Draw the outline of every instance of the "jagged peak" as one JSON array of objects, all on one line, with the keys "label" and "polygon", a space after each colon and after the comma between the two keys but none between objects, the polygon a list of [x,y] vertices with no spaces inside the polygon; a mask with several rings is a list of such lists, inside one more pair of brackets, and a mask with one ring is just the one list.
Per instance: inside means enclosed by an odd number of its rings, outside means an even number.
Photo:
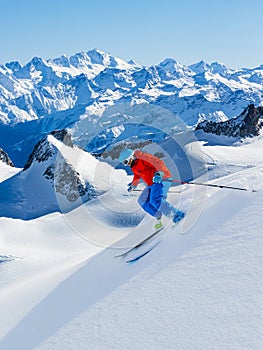
[{"label": "jagged peak", "polygon": [[110,55],[96,48],[91,50],[90,49],[87,53],[87,56],[90,58],[92,63],[95,64],[105,65],[109,60],[110,59]]},{"label": "jagged peak", "polygon": [[161,76],[165,76],[165,79],[175,79],[192,76],[194,73],[186,66],[176,61],[176,60],[172,58],[168,58],[164,60],[163,60],[160,64],[156,66],[157,69],[161,75]]},{"label": "jagged peak", "polygon": [[19,70],[23,67],[22,66],[18,61],[12,61],[5,64],[6,67],[14,72]]},{"label": "jagged peak", "polygon": [[212,63],[211,63],[210,67],[211,71],[215,74],[216,73],[223,75],[224,75],[230,72],[230,69],[225,66],[224,64],[218,62],[214,62]]},{"label": "jagged peak", "polygon": [[70,67],[70,57],[68,55],[64,54],[62,56],[52,59],[48,60],[48,63],[53,63],[59,66],[66,67]]},{"label": "jagged peak", "polygon": [[189,66],[190,69],[194,72],[198,74],[203,73],[209,69],[209,65],[203,60],[202,60],[198,62]]},{"label": "jagged peak", "polygon": [[85,66],[91,63],[91,59],[90,58],[87,54],[88,53],[82,52],[80,52],[75,54],[71,56],[70,56],[68,60],[70,64],[74,66],[74,67]]},{"label": "jagged peak", "polygon": [[217,62],[213,62],[210,64],[202,60],[198,62],[189,66],[190,69],[197,74],[202,74],[208,72],[215,74],[225,75],[229,73],[230,73],[230,69],[227,68],[224,64]]},{"label": "jagged peak", "polygon": [[[50,141],[48,135],[47,135],[41,139],[35,146],[26,163],[23,170],[28,170],[26,169],[30,168],[34,161],[41,163],[46,161],[50,158],[57,152],[53,145]],[[73,144],[71,139],[71,135],[66,129],[62,129],[60,130],[55,130],[50,133],[50,134],[58,140],[62,142],[66,145],[73,148]]]},{"label": "jagged peak", "polygon": [[30,60],[26,66],[30,66],[32,65],[36,67],[37,69],[37,67],[46,65],[47,62],[43,59],[40,57],[35,56],[35,57],[32,58],[31,61]]},{"label": "jagged peak", "polygon": [[171,58],[168,58],[164,59],[164,60],[160,62],[159,66],[160,66],[167,70],[174,70],[177,65],[180,65],[175,59]]},{"label": "jagged peak", "polygon": [[53,156],[56,152],[53,146],[49,142],[47,138],[48,137],[45,137],[39,141],[35,146],[26,163],[23,169],[23,171],[24,171],[30,168],[34,162],[41,163],[45,162],[46,161]]},{"label": "jagged peak", "polygon": [[138,66],[140,65],[135,61],[136,60],[131,59],[127,62],[127,63],[131,65]]},{"label": "jagged peak", "polygon": [[64,129],[59,129],[61,130],[55,130],[50,133],[53,136],[58,140],[62,142],[66,145],[72,148],[73,147],[73,143],[71,138],[71,134],[68,130]]},{"label": "jagged peak", "polygon": [[253,104],[249,104],[243,111],[239,116],[233,118],[226,121],[219,122],[207,121],[202,122],[197,125],[196,130],[202,130],[207,133],[210,133],[218,135],[223,135],[231,137],[237,137],[242,138],[255,136],[259,135],[260,130],[263,126],[263,107],[257,107]]}]

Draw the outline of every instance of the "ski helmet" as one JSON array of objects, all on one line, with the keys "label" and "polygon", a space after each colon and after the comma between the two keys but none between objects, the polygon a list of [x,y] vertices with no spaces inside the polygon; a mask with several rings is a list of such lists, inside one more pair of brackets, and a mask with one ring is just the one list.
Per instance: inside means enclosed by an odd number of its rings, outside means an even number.
[{"label": "ski helmet", "polygon": [[133,158],[134,152],[134,151],[128,148],[126,149],[125,149],[120,153],[119,157],[119,161],[125,165],[127,165],[130,159]]}]

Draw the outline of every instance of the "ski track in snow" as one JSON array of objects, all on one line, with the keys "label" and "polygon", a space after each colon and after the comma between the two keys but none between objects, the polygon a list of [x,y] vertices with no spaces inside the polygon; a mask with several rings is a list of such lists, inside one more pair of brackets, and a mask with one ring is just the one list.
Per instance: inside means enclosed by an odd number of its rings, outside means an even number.
[{"label": "ski track in snow", "polygon": [[[84,349],[91,341],[93,349],[154,349],[178,349],[227,349],[231,343],[231,349],[260,349],[263,343],[261,338],[262,300],[258,299],[261,290],[259,277],[262,277],[262,256],[260,245],[255,251],[255,241],[259,244],[261,240],[258,234],[261,225],[257,220],[257,208],[263,204],[262,195],[245,205],[240,205],[241,199],[248,196],[241,194],[229,201],[228,209],[234,206],[228,220],[220,227],[220,217],[214,222],[210,222],[209,232],[204,233],[204,227],[208,228],[205,217],[199,225],[185,236],[171,235],[139,265],[127,266],[117,261],[105,270],[104,262],[110,252],[104,252],[93,261],[99,280],[108,282],[98,295],[97,284],[93,285],[94,291],[83,289],[79,292],[74,313],[78,310],[80,315],[69,314],[67,323],[57,333],[36,349],[72,349],[77,343],[77,348]],[[44,308],[69,287],[77,284],[82,275],[92,277],[93,266],[87,265],[51,296],[42,307]],[[220,204],[208,210],[207,216],[222,208]],[[255,221],[253,226],[247,227],[252,217]],[[111,276],[110,282],[106,277]],[[96,293],[96,300],[92,299]],[[36,317],[41,310],[37,310]],[[244,234],[244,225],[247,229]]]},{"label": "ski track in snow", "polygon": [[[186,219],[173,230],[167,230],[165,239],[154,249],[137,263],[131,265],[125,264],[124,260],[113,258],[121,248],[127,247],[149,233],[152,222],[146,218],[137,228],[130,227],[126,231],[120,226],[91,223],[96,231],[85,239],[75,234],[69,226],[70,222],[86,223],[87,208],[83,206],[64,216],[56,213],[28,222],[1,217],[1,226],[4,233],[1,237],[2,256],[8,257],[15,256],[14,260],[0,264],[1,283],[0,304],[2,313],[0,350],[96,349],[138,349],[223,350],[227,349],[246,350],[261,350],[263,346],[262,327],[263,302],[262,297],[263,264],[262,243],[262,223],[261,214],[263,207],[262,164],[217,179],[212,182],[253,188],[259,191],[254,193],[219,189],[185,188],[178,199],[178,194],[171,195],[170,199],[188,212]],[[217,158],[223,167],[227,167],[227,160],[221,160],[221,148],[205,148],[213,159]],[[102,241],[94,244],[95,233],[103,235]],[[109,212],[105,212],[109,217],[108,224],[112,220]],[[106,249],[102,242],[109,244]],[[220,163],[216,168],[220,172]],[[241,153],[238,163],[243,158]],[[200,204],[200,211],[195,209]],[[102,205],[100,214],[104,213]]]}]

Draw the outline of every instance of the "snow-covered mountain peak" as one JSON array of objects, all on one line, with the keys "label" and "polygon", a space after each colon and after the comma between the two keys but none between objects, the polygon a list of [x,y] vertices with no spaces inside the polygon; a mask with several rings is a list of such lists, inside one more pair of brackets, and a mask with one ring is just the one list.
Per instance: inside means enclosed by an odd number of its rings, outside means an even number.
[{"label": "snow-covered mountain peak", "polygon": [[127,62],[127,63],[133,66],[140,66],[135,60],[131,59]]},{"label": "snow-covered mountain peak", "polygon": [[190,69],[197,74],[201,74],[209,70],[209,65],[204,61],[202,60],[198,62],[189,66]]},{"label": "snow-covered mountain peak", "polygon": [[102,51],[97,49],[92,49],[94,50],[89,50],[87,53],[87,55],[90,59],[92,64],[98,64],[106,66],[109,65],[110,61],[110,55]]},{"label": "snow-covered mountain peak", "polygon": [[47,61],[39,57],[33,57],[26,65],[22,66],[16,65],[16,69],[14,71],[13,69],[14,77],[19,85],[20,81],[21,82],[23,87],[31,87],[28,83],[28,81],[25,85],[25,80],[29,80],[30,82],[34,84],[38,84],[42,82],[44,79],[43,83],[45,83],[45,78],[49,76],[52,72],[52,70]]},{"label": "snow-covered mountain peak", "polygon": [[188,74],[190,72],[187,66],[186,66],[182,64],[177,62],[175,59],[171,58],[168,58],[164,60],[158,65],[160,67],[166,71],[172,73],[179,72],[183,73],[187,73]]},{"label": "snow-covered mountain peak", "polygon": [[83,67],[88,66],[92,63],[90,57],[84,52],[79,52],[81,53],[77,53],[69,58],[69,63],[76,68],[80,68]]},{"label": "snow-covered mountain peak", "polygon": [[166,58],[168,59],[163,60],[160,64],[156,66],[157,71],[158,71],[161,78],[162,79],[167,80],[171,80],[182,79],[180,78],[186,79],[192,76],[193,72],[186,66],[182,64],[177,62],[175,59],[171,58]]},{"label": "snow-covered mountain peak", "polygon": [[13,62],[6,63],[5,66],[11,70],[13,72],[20,70],[22,67],[22,65],[17,61],[11,61]]},{"label": "snow-covered mountain peak", "polygon": [[165,69],[170,71],[174,71],[179,64],[178,63],[175,59],[171,58],[167,58],[165,59],[158,64]]},{"label": "snow-covered mountain peak", "polygon": [[114,68],[122,70],[133,71],[143,67],[141,67],[141,66],[132,60],[130,60],[126,62],[120,58],[116,57],[97,49],[92,50],[87,52],[88,56],[91,58],[92,63],[96,63],[104,66],[105,67]]},{"label": "snow-covered mountain peak", "polygon": [[[47,135],[36,144],[26,163],[24,167],[24,170],[26,170],[32,166],[34,162],[41,163],[42,163],[53,157],[57,152],[56,148],[55,150],[51,138],[50,140],[49,135]],[[74,147],[72,142],[71,137],[67,130],[63,129],[64,130],[58,130],[51,132],[50,136],[51,135],[61,142],[70,147]]]},{"label": "snow-covered mountain peak", "polygon": [[58,65],[56,66],[68,67],[69,69],[70,65],[69,56],[65,54],[61,56],[53,59],[49,59],[48,62],[48,63]]},{"label": "snow-covered mountain peak", "polygon": [[42,163],[46,161],[50,158],[55,154],[55,151],[49,141],[47,137],[45,137],[36,144],[32,152],[29,157],[29,158],[24,167],[24,171],[30,168],[34,163]]},{"label": "snow-covered mountain peak", "polygon": [[31,60],[24,66],[21,68],[25,71],[31,72],[38,71],[44,71],[45,69],[49,69],[48,62],[40,57],[33,57],[32,60]]},{"label": "snow-covered mountain peak", "polygon": [[214,74],[218,74],[222,76],[225,76],[231,73],[232,71],[224,65],[220,63],[216,62],[209,64],[202,60],[201,61],[195,64],[190,65],[189,68],[194,72],[197,74],[203,74],[207,72]]},{"label": "snow-covered mountain peak", "polygon": [[36,57],[33,57],[31,61],[27,64],[32,65],[36,66],[34,67],[45,65],[45,63],[46,61],[40,57],[34,56]]},{"label": "snow-covered mountain peak", "polygon": [[216,62],[213,62],[210,66],[211,72],[215,74],[218,74],[223,76],[227,76],[227,75],[232,73],[233,72],[235,71],[233,70],[232,70],[226,67],[224,64]]}]

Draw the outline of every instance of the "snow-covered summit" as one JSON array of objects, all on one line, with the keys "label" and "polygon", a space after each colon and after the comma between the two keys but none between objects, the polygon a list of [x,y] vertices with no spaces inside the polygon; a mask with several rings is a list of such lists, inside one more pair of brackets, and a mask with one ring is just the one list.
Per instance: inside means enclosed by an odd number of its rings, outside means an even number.
[{"label": "snow-covered summit", "polygon": [[235,71],[229,68],[228,68],[223,64],[216,62],[209,64],[202,60],[201,61],[195,64],[190,65],[189,68],[194,72],[197,74],[202,74],[206,72],[209,72],[213,74],[218,74],[224,77],[231,76],[229,75]]},{"label": "snow-covered summit", "polygon": [[[148,67],[141,66],[132,61],[128,62],[97,49],[78,53],[71,56],[64,55],[53,59],[44,59],[40,57],[35,57],[23,67],[17,62],[10,62],[0,67],[0,134],[0,146],[8,152],[11,158],[19,162],[18,166],[24,166],[23,161],[28,155],[29,143],[33,143],[52,130],[74,127],[74,123],[87,119],[88,128],[93,128],[94,124],[99,125],[100,112],[112,106],[116,107],[115,114],[111,119],[111,124],[116,124],[123,105],[151,105],[168,111],[172,117],[169,123],[173,129],[176,125],[173,115],[180,119],[188,126],[194,129],[200,121],[224,121],[237,116],[249,105],[262,106],[263,100],[263,71],[262,66],[251,69],[245,69],[233,70],[217,62],[210,64],[203,61],[189,66],[182,64],[171,58],[165,59],[159,64]],[[93,110],[91,119],[87,110]],[[19,132],[14,133],[13,124]],[[14,146],[10,148],[10,139]],[[20,134],[26,135],[21,139]],[[98,129],[98,133],[104,130]]]}]

